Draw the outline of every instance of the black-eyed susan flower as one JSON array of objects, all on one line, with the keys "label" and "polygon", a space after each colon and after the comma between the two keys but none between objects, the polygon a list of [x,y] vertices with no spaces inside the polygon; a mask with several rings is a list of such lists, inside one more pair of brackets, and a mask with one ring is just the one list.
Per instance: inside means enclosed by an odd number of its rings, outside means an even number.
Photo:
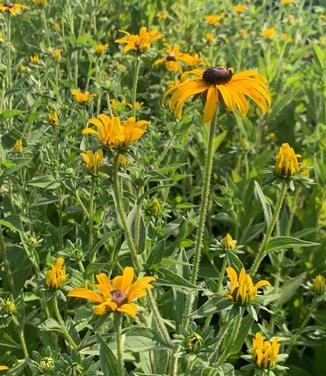
[{"label": "black-eyed susan flower", "polygon": [[100,114],[97,118],[90,119],[89,123],[96,126],[97,130],[90,128],[86,128],[81,132],[84,134],[91,134],[95,135],[102,144],[106,146],[111,150],[113,150],[127,147],[128,146],[142,137],[149,122],[144,120],[136,121],[135,117],[130,117],[125,121],[121,124],[120,117],[110,117],[104,114]]},{"label": "black-eyed susan flower", "polygon": [[196,67],[203,66],[204,64],[204,62],[201,57],[200,57],[198,53],[196,53],[193,55],[191,55],[186,53],[186,54],[183,55],[183,59],[188,67]]},{"label": "black-eyed susan flower", "polygon": [[180,65],[180,62],[186,62],[185,54],[183,54],[180,50],[179,46],[166,44],[166,57],[162,58],[160,58],[154,62],[153,66],[155,66],[159,64],[164,63],[167,70],[172,71],[179,71],[181,74],[183,70],[181,63]]},{"label": "black-eyed susan flower", "polygon": [[59,257],[56,262],[47,273],[45,279],[45,283],[48,288],[57,289],[61,287],[66,281],[68,279],[68,275],[66,272],[66,268],[64,265],[64,258],[60,257]]},{"label": "black-eyed susan flower", "polygon": [[87,152],[82,152],[81,155],[84,160],[86,164],[86,168],[89,172],[91,174],[96,174],[99,166],[101,163],[103,159],[103,152],[102,150],[98,150],[94,152],[90,150],[85,151]]},{"label": "black-eyed susan flower", "polygon": [[215,35],[211,33],[207,33],[206,36],[206,42],[210,44],[210,43],[214,43],[216,40],[217,39]]},{"label": "black-eyed susan flower", "polygon": [[272,286],[267,280],[262,280],[258,282],[254,285],[251,276],[247,274],[244,268],[242,268],[238,276],[237,272],[231,267],[227,267],[226,270],[231,283],[231,287],[227,295],[228,298],[233,302],[240,305],[246,305],[250,304],[255,301],[258,289],[264,286]]},{"label": "black-eyed susan flower", "polygon": [[161,20],[164,20],[168,18],[169,17],[169,13],[165,11],[161,11],[163,12],[157,12],[155,15],[155,17]]},{"label": "black-eyed susan flower", "polygon": [[54,49],[52,53],[52,55],[51,55],[53,60],[60,60],[62,56],[61,49],[59,48],[55,49]]},{"label": "black-eyed susan flower", "polygon": [[0,32],[0,43],[1,45],[4,41],[2,32]]},{"label": "black-eyed susan flower", "polygon": [[9,13],[14,16],[21,14],[23,10],[29,8],[26,6],[18,3],[6,2],[1,4],[0,5],[0,13],[8,12]]},{"label": "black-eyed susan flower", "polygon": [[142,297],[146,296],[146,289],[154,287],[149,282],[156,281],[156,277],[148,276],[142,277],[133,282],[135,275],[133,267],[125,267],[122,276],[116,276],[111,282],[105,273],[101,273],[96,275],[97,284],[95,286],[96,291],[85,288],[75,288],[68,293],[68,297],[72,297],[86,299],[98,304],[93,309],[94,315],[104,315],[111,311],[129,315],[134,318],[137,315],[138,309],[137,305],[133,304],[132,302]]},{"label": "black-eyed susan flower", "polygon": [[120,154],[119,153],[118,160],[118,165],[123,168],[126,168],[130,163],[129,161],[124,155]]},{"label": "black-eyed susan flower", "polygon": [[293,41],[293,40],[290,36],[286,34],[282,34],[281,36],[281,40],[288,43],[292,43]]},{"label": "black-eyed susan flower", "polygon": [[277,30],[273,27],[270,28],[266,28],[262,30],[262,34],[265,39],[269,39],[273,38],[276,34]]},{"label": "black-eyed susan flower", "polygon": [[[144,102],[136,101],[135,104],[135,109],[136,111],[142,109],[144,104]],[[129,108],[133,109],[133,104],[131,103],[129,103],[127,104]]]},{"label": "black-eyed susan flower", "polygon": [[281,4],[285,5],[289,5],[293,3],[293,0],[281,0],[281,2],[280,0]]},{"label": "black-eyed susan flower", "polygon": [[212,15],[204,16],[204,18],[208,24],[215,26],[217,26],[224,17],[226,13],[222,12],[218,15]]},{"label": "black-eyed susan flower", "polygon": [[119,112],[123,112],[125,109],[126,105],[128,105],[127,101],[124,99],[120,100],[112,99],[111,98],[110,103],[112,110]]},{"label": "black-eyed susan flower", "polygon": [[48,113],[48,123],[53,125],[56,126],[58,125],[59,119],[57,111],[53,111],[53,112]]},{"label": "black-eyed susan flower", "polygon": [[17,139],[14,145],[13,150],[15,153],[20,154],[22,153],[23,149],[23,143],[22,139]]},{"label": "black-eyed susan flower", "polygon": [[127,35],[114,41],[116,43],[127,44],[124,48],[124,52],[126,53],[131,50],[139,53],[151,47],[151,45],[153,42],[162,38],[162,36],[157,30],[147,31],[147,27],[141,27],[139,34],[130,34],[129,32],[122,30],[118,30],[123,33]]},{"label": "black-eyed susan flower", "polygon": [[238,4],[238,5],[233,6],[233,8],[232,8],[234,12],[239,13],[241,13],[245,11],[246,9],[247,11],[247,6]]},{"label": "black-eyed susan flower", "polygon": [[10,315],[12,315],[16,313],[17,307],[14,301],[10,299],[5,299],[2,304],[2,308],[5,314]]},{"label": "black-eyed susan flower", "polygon": [[275,167],[275,174],[279,176],[292,176],[298,172],[299,166],[299,165],[297,157],[301,156],[300,155],[295,153],[294,149],[287,143],[283,143],[279,150],[276,158]]},{"label": "black-eyed susan flower", "polygon": [[101,56],[103,55],[108,46],[108,44],[102,43],[101,42],[96,45],[95,50],[96,55]]},{"label": "black-eyed susan flower", "polygon": [[229,233],[227,233],[227,235],[221,240],[220,245],[222,249],[230,250],[230,251],[234,250],[236,246],[236,242],[235,241]]},{"label": "black-eyed susan flower", "polygon": [[[207,70],[197,69],[186,72],[182,75],[181,83],[175,86],[175,91],[171,98],[169,105],[171,109],[175,106],[177,118],[181,118],[184,104],[187,99],[195,94],[205,93],[204,120],[205,123],[212,122],[215,116],[220,94],[228,111],[233,111],[237,108],[244,117],[247,113],[249,108],[246,96],[252,99],[261,109],[263,113],[266,113],[271,103],[270,95],[265,77],[254,71],[249,70],[234,74],[232,69],[217,66],[205,69]],[[194,75],[197,77],[190,80],[184,80],[190,75]],[[168,89],[170,94],[172,90]]]},{"label": "black-eyed susan flower", "polygon": [[278,337],[273,337],[275,338],[271,342],[267,340],[265,341],[260,333],[258,332],[253,340],[252,348],[252,352],[253,360],[257,365],[260,368],[270,369],[275,367],[277,363],[278,353],[279,353],[280,345],[278,341]]},{"label": "black-eyed susan flower", "polygon": [[0,365],[0,371],[5,371],[10,369],[8,367],[4,365]]},{"label": "black-eyed susan flower", "polygon": [[321,295],[325,293],[326,289],[326,285],[325,278],[321,275],[317,275],[314,279],[313,281],[312,288],[315,293],[319,295]]},{"label": "black-eyed susan flower", "polygon": [[53,358],[51,357],[43,357],[39,363],[38,366],[39,367],[41,371],[43,371],[47,373],[53,370],[54,370],[55,366],[55,362]]},{"label": "black-eyed susan flower", "polygon": [[87,104],[91,102],[92,100],[96,95],[87,91],[83,92],[77,89],[74,89],[71,91],[76,100],[79,104]]},{"label": "black-eyed susan flower", "polygon": [[30,62],[31,64],[38,65],[40,64],[40,57],[36,54],[32,55],[29,56]]}]

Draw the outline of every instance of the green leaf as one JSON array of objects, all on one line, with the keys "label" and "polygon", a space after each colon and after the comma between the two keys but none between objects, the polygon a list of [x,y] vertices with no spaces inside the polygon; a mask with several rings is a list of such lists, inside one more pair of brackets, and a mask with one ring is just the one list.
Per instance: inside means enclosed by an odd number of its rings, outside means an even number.
[{"label": "green leaf", "polygon": [[236,339],[231,348],[230,353],[231,354],[235,354],[239,353],[247,336],[252,325],[254,321],[253,317],[250,315],[248,315],[242,319],[239,331],[237,335]]},{"label": "green leaf", "polygon": [[281,305],[285,303],[294,296],[297,290],[301,285],[305,277],[306,273],[307,272],[304,272],[293,278],[289,279],[285,281],[284,282],[281,288],[281,292],[280,296],[278,300],[278,304]]},{"label": "green leaf", "polygon": [[254,182],[255,186],[255,190],[256,194],[257,194],[262,206],[265,220],[267,228],[270,224],[272,219],[272,213],[270,205],[266,199],[264,194],[258,182],[256,181]]},{"label": "green leaf", "polygon": [[56,179],[51,175],[47,175],[39,177],[38,177],[29,182],[28,185],[33,186],[39,188],[47,189],[51,190],[56,189],[60,186],[60,183],[56,181]]},{"label": "green leaf", "polygon": [[272,252],[280,249],[284,249],[300,247],[308,247],[317,246],[320,244],[319,243],[307,241],[292,237],[288,236],[279,236],[271,239],[268,244],[266,248],[266,252]]},{"label": "green leaf", "polygon": [[163,349],[171,349],[165,343],[160,341],[160,336],[153,330],[149,328],[141,327],[131,327],[127,330],[123,332],[126,336],[125,350],[132,352],[140,352],[152,350]]},{"label": "green leaf", "polygon": [[98,343],[100,348],[99,352],[100,356],[101,368],[102,371],[104,376],[115,376],[118,374],[117,363],[117,358],[101,336],[98,334],[96,334],[96,338],[97,342]]},{"label": "green leaf", "polygon": [[311,41],[309,42],[318,63],[321,70],[322,72],[324,69],[325,59],[325,55],[324,52],[321,47],[317,44]]},{"label": "green leaf", "polygon": [[215,153],[222,143],[225,138],[227,134],[227,130],[225,130],[216,137],[215,138],[213,142],[213,147],[214,153]]},{"label": "green leaf", "polygon": [[15,109],[10,109],[12,110],[6,110],[0,113],[0,120],[2,120],[10,118],[21,115],[24,113],[23,111]]},{"label": "green leaf", "polygon": [[179,287],[190,289],[199,289],[197,286],[191,283],[171,270],[166,269],[162,268],[164,269],[160,269],[159,274],[158,284],[161,285]]},{"label": "green leaf", "polygon": [[216,295],[211,298],[205,302],[202,306],[191,315],[191,317],[196,319],[197,318],[206,317],[211,314],[213,314],[226,308],[230,306],[230,301],[226,298],[222,296],[218,295]]}]

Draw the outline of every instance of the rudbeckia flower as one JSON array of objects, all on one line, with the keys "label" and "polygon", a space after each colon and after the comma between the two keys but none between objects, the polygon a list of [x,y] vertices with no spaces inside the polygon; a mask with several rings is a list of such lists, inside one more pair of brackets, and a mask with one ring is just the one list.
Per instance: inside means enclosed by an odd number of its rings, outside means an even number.
[{"label": "rudbeckia flower", "polygon": [[180,52],[179,46],[175,45],[169,46],[171,45],[167,44],[166,45],[167,56],[159,59],[154,62],[153,66],[163,63],[165,63],[166,69],[170,71],[175,71],[173,70],[179,71],[181,74],[183,70],[181,63],[180,65],[179,61],[187,63],[186,62],[185,56],[184,54]]},{"label": "rudbeckia flower", "polygon": [[278,337],[274,337],[273,342],[267,341],[269,340],[264,341],[262,335],[258,332],[253,340],[253,345],[252,349],[253,359],[255,361],[259,368],[263,368],[268,369],[273,368],[276,366],[278,354],[279,353],[280,345],[278,341]]},{"label": "rudbeckia flower", "polygon": [[40,59],[38,55],[32,55],[28,58],[30,58],[30,63],[32,64],[39,65],[40,63]]},{"label": "rudbeckia flower", "polygon": [[10,369],[6,366],[2,365],[0,365],[0,371],[5,371]]},{"label": "rudbeckia flower", "polygon": [[247,8],[247,6],[243,5],[234,5],[236,6],[232,6],[234,7],[232,8],[234,12],[239,13],[240,13],[244,12]]},{"label": "rudbeckia flower", "polygon": [[22,139],[17,139],[14,145],[13,150],[14,152],[18,154],[22,153],[23,149],[23,143]]},{"label": "rudbeckia flower", "polygon": [[94,153],[93,151],[89,150],[85,151],[87,152],[82,152],[81,155],[84,160],[86,164],[86,169],[92,174],[96,174],[97,172],[97,170],[103,159],[103,152],[102,150],[98,150]]},{"label": "rudbeckia flower", "polygon": [[59,120],[58,113],[55,111],[48,114],[48,123],[53,125],[56,126],[58,125]]},{"label": "rudbeckia flower", "polygon": [[124,275],[115,277],[111,282],[105,273],[101,273],[96,275],[97,284],[94,286],[97,291],[84,288],[75,288],[68,293],[68,297],[73,297],[86,299],[98,304],[93,309],[94,315],[103,315],[111,311],[123,313],[130,315],[132,317],[136,317],[138,310],[137,305],[130,303],[136,300],[147,295],[145,290],[154,286],[149,283],[156,280],[156,278],[151,276],[138,278],[134,283],[134,269],[131,267],[125,267],[123,273]]},{"label": "rudbeckia flower", "polygon": [[239,274],[239,279],[237,273],[231,266],[225,269],[231,282],[231,287],[227,295],[227,296],[231,301],[241,305],[246,305],[252,303],[256,298],[257,292],[260,287],[267,286],[272,286],[267,280],[262,280],[253,285],[252,278],[246,272],[244,268],[242,268]]},{"label": "rudbeckia flower", "polygon": [[224,18],[225,14],[226,13],[222,12],[218,15],[214,15],[204,16],[204,18],[208,24],[215,26],[217,26],[220,22],[220,20]]},{"label": "rudbeckia flower", "polygon": [[147,27],[141,27],[139,34],[130,34],[129,32],[122,30],[118,30],[123,33],[127,35],[119,39],[115,40],[115,43],[119,43],[126,44],[124,48],[124,52],[126,53],[131,50],[135,50],[139,53],[146,49],[150,48],[152,43],[157,40],[162,38],[162,35],[155,30],[147,31]]},{"label": "rudbeckia flower", "polygon": [[94,130],[93,128],[85,128],[82,132],[82,134],[94,134],[99,140],[102,144],[106,146],[111,150],[122,148],[129,146],[132,142],[136,141],[142,137],[149,122],[144,120],[138,121],[133,117],[129,117],[126,121],[121,124],[120,118],[116,117],[111,118],[105,114],[101,114],[96,118],[92,118],[89,123],[96,126],[98,130]]},{"label": "rudbeckia flower", "polygon": [[263,29],[262,33],[265,39],[269,39],[273,38],[276,34],[276,29],[272,27],[273,28],[267,28]]},{"label": "rudbeckia flower", "polygon": [[95,52],[98,56],[102,56],[107,48],[108,46],[108,44],[99,43],[96,45]]},{"label": "rudbeckia flower", "polygon": [[279,150],[276,158],[275,167],[275,171],[276,175],[283,176],[291,176],[298,172],[299,166],[298,159],[296,158],[301,156],[300,155],[295,153],[294,149],[287,143],[283,143]]},{"label": "rudbeckia flower", "polygon": [[[219,97],[221,96],[225,105],[229,111],[233,111],[237,108],[244,117],[247,113],[249,108],[246,96],[252,99],[261,109],[263,113],[266,113],[271,103],[270,95],[265,77],[254,71],[249,70],[234,74],[232,69],[217,66],[205,69],[207,70],[197,69],[183,73],[181,80],[182,82],[175,86],[175,91],[171,98],[169,105],[171,109],[175,106],[177,118],[181,118],[182,114],[182,110],[185,102],[191,96],[205,92],[204,121],[206,123],[212,122],[216,113]],[[188,75],[195,75],[196,78],[184,81]]]},{"label": "rudbeckia flower", "polygon": [[94,96],[95,98],[96,94],[93,94],[87,91],[85,92],[81,92],[81,91],[77,89],[74,89],[70,92],[72,92],[72,94],[75,98],[78,103],[82,104],[86,104],[90,103],[93,98]]},{"label": "rudbeckia flower", "polygon": [[27,6],[17,3],[15,4],[11,2],[7,2],[7,3],[0,4],[0,13],[7,12],[14,16],[21,14],[21,10],[29,8]]},{"label": "rudbeckia flower", "polygon": [[168,18],[169,17],[169,13],[165,11],[161,11],[163,12],[157,12],[155,15],[155,17],[161,20],[164,20]]},{"label": "rudbeckia flower", "polygon": [[202,59],[199,55],[198,53],[193,54],[195,55],[185,54],[184,53],[183,58],[188,67],[195,67],[202,66],[204,65],[204,61]]},{"label": "rudbeckia flower", "polygon": [[60,257],[59,257],[56,262],[54,266],[47,272],[45,280],[45,284],[50,288],[57,289],[61,287],[66,281],[68,278],[68,274],[66,273],[66,269],[64,265],[64,258]]}]

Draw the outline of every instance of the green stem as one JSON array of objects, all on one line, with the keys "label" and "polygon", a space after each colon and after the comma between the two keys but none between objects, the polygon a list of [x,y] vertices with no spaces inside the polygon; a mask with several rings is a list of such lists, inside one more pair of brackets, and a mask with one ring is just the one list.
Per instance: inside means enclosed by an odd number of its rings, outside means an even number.
[{"label": "green stem", "polygon": [[5,242],[3,235],[1,223],[0,225],[0,253],[3,260],[5,273],[7,278],[8,284],[12,293],[15,293],[15,289],[14,280],[10,267],[9,261],[7,256],[7,252]]},{"label": "green stem", "polygon": [[122,315],[119,313],[115,313],[114,316],[114,325],[116,336],[117,354],[117,358],[118,376],[123,376],[124,374],[123,352],[123,345],[121,332],[122,326]]},{"label": "green stem", "polygon": [[285,196],[287,189],[287,183],[283,182],[281,187],[281,191],[279,196],[271,222],[267,229],[263,242],[257,254],[250,271],[251,276],[255,275],[262,261],[266,255],[265,251],[267,246],[270,239],[276,223],[279,217],[280,212]]},{"label": "green stem", "polygon": [[179,356],[178,354],[180,350],[180,349],[179,345],[178,347],[173,353],[171,357],[171,361],[170,368],[169,376],[175,376],[177,375],[178,367],[178,362]]},{"label": "green stem", "polygon": [[172,135],[171,137],[170,135],[169,141],[166,145],[164,149],[157,160],[153,167],[153,171],[154,170],[159,167],[161,163],[164,159],[171,147],[175,139],[176,135]]},{"label": "green stem", "polygon": [[77,344],[75,342],[70,335],[61,316],[58,305],[56,293],[55,293],[52,300],[53,304],[53,307],[56,318],[61,327],[61,329],[62,333],[67,341],[74,350],[77,350],[78,348]]},{"label": "green stem", "polygon": [[45,37],[47,45],[47,47],[50,47],[51,44],[49,38],[49,33],[48,29],[47,18],[45,12],[45,6],[43,6],[42,9],[41,15],[44,26],[45,32]]},{"label": "green stem", "polygon": [[139,56],[137,56],[135,66],[135,70],[133,83],[132,94],[132,111],[133,117],[137,118],[136,117],[136,105],[137,87],[139,75],[140,65],[141,61]]},{"label": "green stem", "polygon": [[[213,163],[214,139],[214,135],[216,126],[216,117],[210,125],[206,160],[204,168],[205,175],[204,178],[204,183],[202,189],[199,221],[197,230],[194,260],[191,279],[191,284],[196,284],[199,268],[200,261],[204,229],[206,217],[209,198],[210,185],[211,175]],[[185,309],[183,326],[187,328],[189,321],[189,316],[192,310],[192,308],[197,292],[191,292],[187,297]]]},{"label": "green stem", "polygon": [[[12,80],[11,59],[11,15],[9,14],[7,18],[7,90],[10,91],[11,87]],[[11,96],[8,92],[8,104],[7,109],[10,110],[11,108]],[[9,118],[8,122],[9,128],[10,129],[12,125],[12,118]]]},{"label": "green stem", "polygon": [[218,340],[216,344],[215,349],[211,357],[211,361],[214,363],[217,361],[220,353],[220,349],[223,341],[226,334],[229,330],[232,324],[232,320],[226,320],[221,329],[218,335]]},{"label": "green stem", "polygon": [[13,322],[17,329],[18,330],[21,344],[23,350],[24,358],[27,359],[29,358],[29,356],[25,339],[24,332],[23,328],[20,325],[16,317],[17,316],[12,316],[12,318]]},{"label": "green stem", "polygon": [[[93,245],[93,230],[94,210],[94,199],[95,183],[96,181],[95,176],[92,175],[91,180],[90,200],[89,207],[89,230],[88,228],[89,234],[89,249],[92,249]],[[94,261],[95,255],[96,254],[91,255],[91,263],[95,262]]]}]

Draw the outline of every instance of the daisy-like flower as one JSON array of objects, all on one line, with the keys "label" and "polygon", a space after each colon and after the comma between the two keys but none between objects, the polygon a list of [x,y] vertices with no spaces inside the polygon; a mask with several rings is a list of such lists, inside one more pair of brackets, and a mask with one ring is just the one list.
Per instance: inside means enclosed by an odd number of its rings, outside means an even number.
[{"label": "daisy-like flower", "polygon": [[89,172],[91,174],[96,174],[99,166],[101,163],[103,159],[103,152],[102,150],[98,150],[94,153],[93,151],[89,150],[85,151],[87,152],[82,152],[81,155],[84,160],[86,164],[86,168]]},{"label": "daisy-like flower", "polygon": [[169,17],[169,13],[165,11],[161,11],[163,12],[157,12],[155,15],[155,17],[161,20],[164,20],[168,18]]},{"label": "daisy-like flower", "polygon": [[[270,95],[265,77],[254,71],[249,70],[234,74],[232,69],[217,66],[205,69],[207,70],[197,69],[183,73],[181,80],[182,82],[175,86],[173,94],[169,103],[170,108],[176,107],[176,116],[181,119],[182,111],[185,101],[191,96],[205,92],[204,123],[210,123],[214,118],[216,113],[219,97],[221,96],[225,105],[229,111],[233,111],[237,108],[244,117],[247,113],[249,108],[246,96],[252,99],[261,109],[265,115],[271,103]],[[196,78],[184,81],[190,75],[195,75]]]},{"label": "daisy-like flower", "polygon": [[15,16],[21,14],[23,9],[28,9],[28,7],[24,5],[17,3],[8,2],[0,4],[0,13],[8,12],[12,15]]},{"label": "daisy-like flower", "polygon": [[138,309],[137,305],[130,303],[136,300],[147,295],[145,290],[154,286],[149,283],[155,281],[156,277],[148,276],[142,277],[133,282],[135,274],[133,267],[125,267],[123,273],[124,275],[115,277],[111,282],[106,274],[104,273],[97,274],[96,277],[98,284],[95,285],[96,291],[85,288],[75,288],[68,293],[68,297],[73,297],[86,299],[98,304],[93,309],[94,315],[104,315],[111,311],[129,315],[134,318],[137,315]]},{"label": "daisy-like flower", "polygon": [[293,3],[293,0],[281,0],[281,4],[285,5],[289,5]]},{"label": "daisy-like flower", "polygon": [[124,52],[126,53],[131,50],[133,50],[139,53],[143,52],[143,50],[150,48],[153,42],[162,38],[162,36],[157,30],[147,31],[147,27],[141,27],[139,34],[130,34],[129,32],[122,30],[118,30],[123,33],[127,35],[114,41],[117,43],[127,44],[124,48]]},{"label": "daisy-like flower", "polygon": [[243,5],[234,5],[236,6],[232,6],[234,7],[232,8],[234,12],[238,13],[242,13],[243,12],[246,10],[247,10],[247,6]]},{"label": "daisy-like flower", "polygon": [[45,279],[45,284],[46,284],[48,288],[57,289],[61,287],[66,281],[68,279],[68,275],[66,272],[66,268],[64,265],[64,258],[60,257],[59,257],[56,262],[47,273]]},{"label": "daisy-like flower", "polygon": [[321,275],[317,275],[314,279],[312,284],[312,288],[315,293],[319,295],[321,295],[325,293],[326,289],[326,285],[325,278]]},{"label": "daisy-like flower", "polygon": [[275,174],[281,176],[292,176],[296,173],[298,172],[299,166],[298,159],[296,158],[301,156],[300,155],[295,153],[294,149],[287,143],[283,143],[279,150],[276,158],[275,167]]},{"label": "daisy-like flower", "polygon": [[164,45],[166,46],[167,56],[159,59],[154,62],[153,66],[155,66],[159,64],[164,63],[167,70],[172,71],[179,71],[181,74],[183,70],[181,63],[180,65],[179,61],[187,63],[187,59],[184,54],[180,52],[179,46],[175,45],[170,46],[169,44]]},{"label": "daisy-like flower", "polygon": [[224,17],[226,13],[222,12],[218,15],[214,15],[204,16],[204,18],[208,24],[215,26],[217,26]]},{"label": "daisy-like flower", "polygon": [[[142,109],[144,104],[144,102],[142,102],[136,101],[135,104],[135,109],[138,110]],[[132,108],[131,109],[133,108],[133,104],[132,103],[128,103],[128,107]]]},{"label": "daisy-like flower", "polygon": [[31,65],[32,64],[39,65],[40,63],[40,59],[38,55],[37,54],[35,55],[31,55],[29,56],[30,60]]},{"label": "daisy-like flower", "polygon": [[246,305],[250,304],[255,301],[258,289],[264,286],[272,286],[267,280],[262,280],[253,285],[252,279],[249,274],[248,275],[243,267],[239,274],[239,278],[237,273],[231,266],[225,269],[231,282],[231,287],[227,295],[227,296],[231,301],[240,305]]},{"label": "daisy-like flower", "polygon": [[207,33],[206,35],[206,39],[207,43],[214,43],[216,40],[217,39],[215,35],[211,33]]},{"label": "daisy-like flower", "polygon": [[5,371],[10,369],[8,367],[4,365],[0,365],[0,371]]},{"label": "daisy-like flower", "polygon": [[262,30],[263,37],[266,39],[270,39],[274,37],[276,34],[276,29],[272,27],[270,28],[266,28]]},{"label": "daisy-like flower", "polygon": [[183,55],[183,58],[185,62],[188,67],[195,67],[202,66],[204,65],[204,61],[202,59],[199,55],[200,54],[196,53],[193,55],[187,54],[187,53]]},{"label": "daisy-like flower", "polygon": [[293,41],[293,40],[290,36],[286,34],[282,34],[281,36],[281,40],[286,42],[288,43],[292,43]]},{"label": "daisy-like flower", "polygon": [[53,125],[56,126],[58,125],[59,119],[58,114],[55,110],[54,112],[50,112],[48,115],[48,123]]},{"label": "daisy-like flower", "polygon": [[77,89],[74,89],[71,91],[76,100],[79,104],[87,104],[91,102],[92,100],[96,95],[97,94],[93,94],[87,91],[85,92],[81,92],[81,91]]},{"label": "daisy-like flower", "polygon": [[60,60],[62,55],[61,53],[61,49],[59,48],[55,49],[54,49],[52,53],[52,59],[55,60]]},{"label": "daisy-like flower", "polygon": [[20,154],[22,153],[23,149],[23,143],[22,139],[17,139],[14,145],[13,150],[15,153]]},{"label": "daisy-like flower", "polygon": [[125,121],[121,124],[120,117],[112,117],[112,119],[108,116],[104,114],[99,114],[97,118],[92,118],[89,123],[96,126],[98,130],[91,128],[85,128],[82,132],[82,134],[91,134],[95,135],[102,144],[106,146],[111,150],[113,150],[128,147],[132,142],[136,141],[142,137],[149,122],[144,120],[136,121],[135,117],[130,117]]},{"label": "daisy-like flower", "polygon": [[278,337],[274,337],[273,341],[271,342],[267,340],[265,342],[262,336],[258,331],[254,339],[253,338],[252,351],[253,359],[260,369],[261,368],[269,369],[275,367],[277,363],[277,359],[280,347],[280,345],[278,341]]},{"label": "daisy-like flower", "polygon": [[103,55],[108,46],[108,44],[105,44],[100,42],[96,45],[95,50],[96,55],[101,56]]}]

